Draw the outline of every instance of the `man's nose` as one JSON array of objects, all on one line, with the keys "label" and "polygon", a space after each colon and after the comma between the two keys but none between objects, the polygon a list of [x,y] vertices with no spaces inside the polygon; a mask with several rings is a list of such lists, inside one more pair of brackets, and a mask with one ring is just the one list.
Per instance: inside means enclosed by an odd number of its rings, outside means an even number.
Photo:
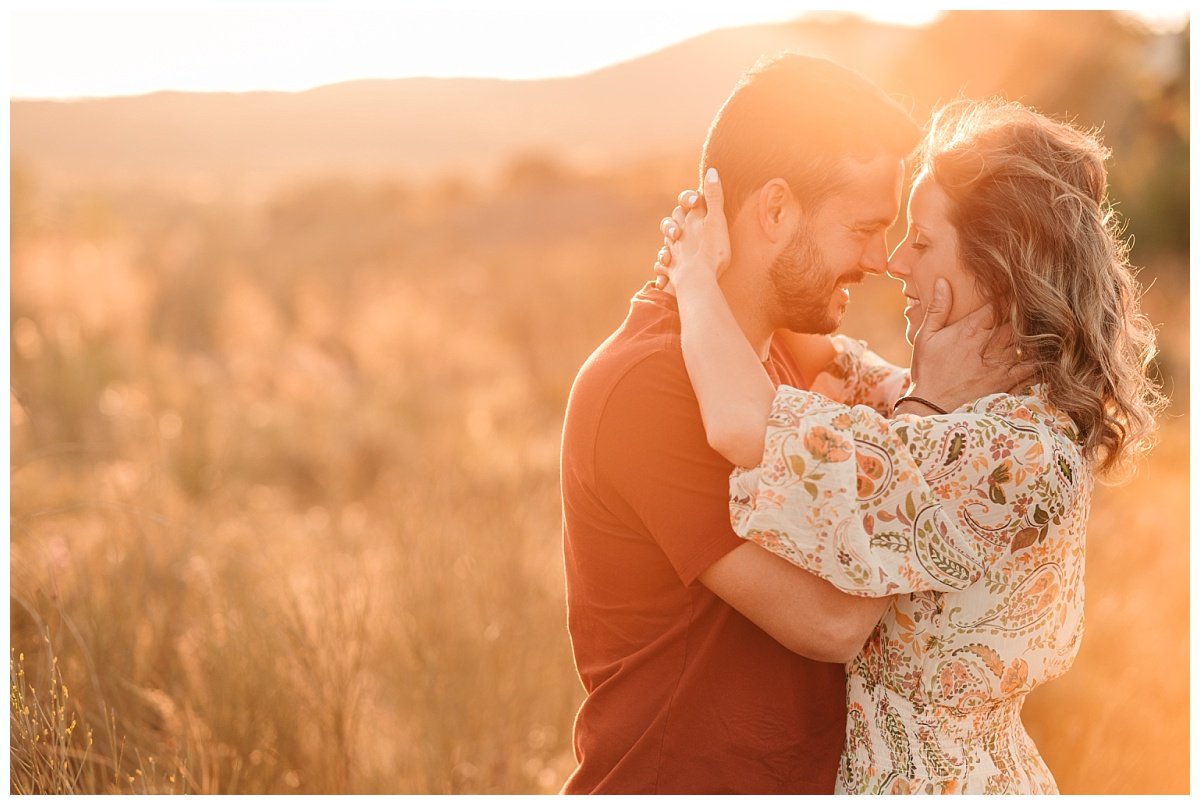
[{"label": "man's nose", "polygon": [[881,275],[888,269],[888,257],[887,253],[885,235],[881,233],[878,237],[874,239],[864,252],[859,266],[867,273],[874,275]]}]

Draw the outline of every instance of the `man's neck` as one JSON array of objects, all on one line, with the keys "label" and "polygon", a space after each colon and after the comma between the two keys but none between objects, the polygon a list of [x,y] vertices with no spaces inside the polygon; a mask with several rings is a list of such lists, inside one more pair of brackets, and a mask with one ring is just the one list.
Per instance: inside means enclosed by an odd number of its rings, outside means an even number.
[{"label": "man's neck", "polygon": [[730,271],[726,276],[722,277],[719,281],[734,317],[751,346],[761,361],[766,362],[775,328],[768,319],[763,290],[747,287],[747,283],[735,281],[738,275]]},{"label": "man's neck", "polygon": [[[761,361],[765,363],[768,359],[772,336],[776,328],[767,321],[762,292],[749,289],[735,279],[731,272],[726,272],[718,281],[733,315],[744,335]],[[676,292],[674,286],[668,281],[663,280],[656,283],[656,287],[674,296]]]}]

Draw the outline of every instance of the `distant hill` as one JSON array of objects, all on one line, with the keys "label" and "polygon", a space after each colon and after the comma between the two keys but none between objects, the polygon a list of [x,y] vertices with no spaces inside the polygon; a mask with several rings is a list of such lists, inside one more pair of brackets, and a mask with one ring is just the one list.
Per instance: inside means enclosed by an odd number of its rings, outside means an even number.
[{"label": "distant hill", "polygon": [[520,155],[545,154],[572,164],[603,168],[617,161],[698,152],[709,122],[742,72],[762,54],[791,49],[828,56],[877,76],[889,66],[883,55],[904,52],[912,30],[868,24],[857,20],[830,18],[783,24],[727,29],[700,36],[653,54],[578,77],[535,81],[424,78],[350,81],[302,92],[200,93],[162,92],[142,96],[72,101],[12,101],[11,106],[11,149],[14,160],[45,180],[167,183],[203,181],[259,184],[307,174],[402,175],[420,178],[495,171]]},{"label": "distant hill", "polygon": [[[1148,158],[1181,148],[1186,158],[1189,33],[1153,36],[1110,11],[948,12],[927,28],[876,25],[848,15],[809,16],[791,23],[725,29],[700,36],[646,56],[578,77],[536,81],[425,78],[351,81],[297,93],[158,93],[142,96],[66,102],[11,101],[11,151],[13,162],[45,183],[77,182],[249,188],[314,174],[429,179],[445,176],[488,177],[517,159],[536,155],[594,171],[656,158],[694,159],[711,119],[742,72],[761,55],[788,49],[826,56],[864,73],[923,116],[934,102],[958,95],[1004,93],[1054,113],[1069,112],[1084,124],[1104,125],[1109,144],[1127,154],[1122,138]],[[1139,166],[1126,157],[1126,192],[1165,192],[1134,178],[1155,173],[1153,160]],[[1168,121],[1169,129],[1146,127],[1147,120]]]}]

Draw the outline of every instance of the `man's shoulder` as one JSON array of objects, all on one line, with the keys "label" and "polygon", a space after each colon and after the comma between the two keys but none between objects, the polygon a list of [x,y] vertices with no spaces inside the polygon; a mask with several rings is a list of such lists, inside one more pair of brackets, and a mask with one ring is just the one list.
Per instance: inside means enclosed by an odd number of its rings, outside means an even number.
[{"label": "man's shoulder", "polygon": [[656,452],[668,452],[705,444],[698,406],[683,360],[678,336],[664,333],[652,337],[612,338],[595,351],[581,369],[571,390],[564,422],[562,449],[562,461],[574,464],[578,460],[591,461],[605,456],[624,466],[634,457]]},{"label": "man's shoulder", "polygon": [[667,332],[631,335],[618,332],[601,344],[583,364],[572,387],[570,406],[589,405],[603,405],[614,395],[653,393],[657,390],[677,389],[682,385],[691,388],[683,358],[678,334]]}]

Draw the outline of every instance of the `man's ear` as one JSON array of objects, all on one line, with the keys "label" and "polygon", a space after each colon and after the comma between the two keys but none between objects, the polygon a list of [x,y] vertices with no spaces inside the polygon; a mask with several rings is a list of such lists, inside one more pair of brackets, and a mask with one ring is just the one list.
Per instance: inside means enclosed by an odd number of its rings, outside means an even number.
[{"label": "man's ear", "polygon": [[794,219],[800,214],[798,202],[788,183],[783,178],[774,178],[765,183],[756,194],[757,210],[757,221],[765,237],[771,242],[777,242],[790,237],[795,225]]}]

